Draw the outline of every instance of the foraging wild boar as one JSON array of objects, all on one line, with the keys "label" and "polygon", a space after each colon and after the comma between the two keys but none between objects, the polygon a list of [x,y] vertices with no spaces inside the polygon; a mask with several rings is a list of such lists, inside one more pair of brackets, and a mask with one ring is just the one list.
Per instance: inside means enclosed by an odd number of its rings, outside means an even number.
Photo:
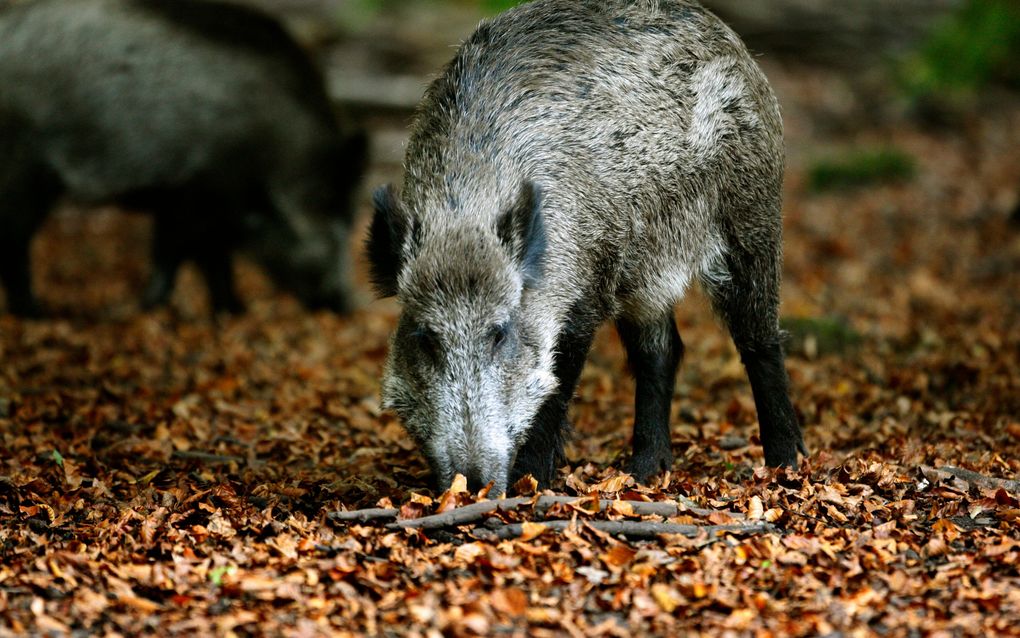
[{"label": "foraging wild boar", "polygon": [[674,306],[695,279],[706,290],[737,345],[754,391],[766,464],[796,466],[805,446],[789,395],[777,318],[781,259],[781,188],[784,164],[780,109],[764,76],[736,35],[697,3],[683,0],[534,0],[481,25],[425,94],[407,151],[402,189],[380,188],[366,249],[379,293],[396,296],[403,306],[382,382],[384,404],[395,410],[429,461],[441,488],[462,472],[474,488],[492,481],[494,495],[528,472],[547,485],[561,459],[568,426],[566,412],[597,326],[614,319],[636,377],[636,413],[630,470],[642,480],[671,466],[670,405],[683,346],[674,321]]},{"label": "foraging wild boar", "polygon": [[215,310],[240,310],[230,270],[233,249],[246,249],[281,287],[292,291],[309,306],[344,310],[349,302],[348,240],[353,192],[364,168],[365,144],[362,134],[341,130],[314,65],[274,19],[256,10],[213,0],[38,0],[11,5],[0,11],[0,244],[0,273],[10,311],[21,314],[36,312],[28,265],[29,241],[57,199],[64,194],[86,203],[113,203],[154,213],[153,270],[143,301],[145,307],[166,303],[183,260],[193,258],[205,275]]}]

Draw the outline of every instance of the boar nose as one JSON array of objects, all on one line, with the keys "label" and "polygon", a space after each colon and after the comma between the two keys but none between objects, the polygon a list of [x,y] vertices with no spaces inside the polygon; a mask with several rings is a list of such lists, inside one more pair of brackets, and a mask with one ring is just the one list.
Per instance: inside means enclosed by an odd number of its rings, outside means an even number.
[{"label": "boar nose", "polygon": [[467,480],[467,486],[469,491],[475,493],[477,492],[487,485],[488,481],[485,481],[482,476],[481,471],[477,469],[473,469],[468,471],[466,476]]}]

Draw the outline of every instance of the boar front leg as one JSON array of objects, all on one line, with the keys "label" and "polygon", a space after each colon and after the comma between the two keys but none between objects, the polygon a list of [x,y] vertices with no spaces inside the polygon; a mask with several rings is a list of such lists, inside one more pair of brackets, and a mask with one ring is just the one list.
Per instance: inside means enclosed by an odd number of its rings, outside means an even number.
[{"label": "boar front leg", "polygon": [[29,255],[29,247],[31,236],[18,236],[12,237],[8,234],[0,244],[0,279],[3,283],[6,294],[8,311],[15,315],[30,318],[40,316],[40,311],[31,289]]},{"label": "boar front leg", "polygon": [[617,322],[617,328],[628,354],[628,362],[636,380],[635,418],[633,438],[633,455],[627,470],[643,483],[657,473],[670,469],[673,460],[671,448],[670,423],[671,407],[677,369],[683,357],[684,347],[677,329],[672,309],[658,319],[650,321],[622,317]]},{"label": "boar front leg", "polygon": [[572,428],[567,417],[567,412],[594,337],[595,328],[571,326],[567,328],[558,340],[554,369],[559,385],[557,391],[547,399],[536,416],[526,441],[518,453],[511,477],[511,485],[525,475],[532,474],[542,488],[548,487],[554,477],[557,467],[565,461],[564,446]]},{"label": "boar front leg", "polygon": [[245,307],[236,292],[234,285],[232,256],[230,250],[223,246],[210,246],[198,256],[197,261],[205,279],[210,293],[210,302],[215,313],[239,314],[244,312]]},{"label": "boar front leg", "polygon": [[[218,225],[203,225],[181,217],[178,211],[168,213],[156,213],[153,230],[152,249],[152,271],[142,301],[143,308],[149,310],[165,305],[169,302],[180,267],[187,258],[193,258],[206,281],[210,296],[210,303],[214,312],[240,313],[245,309],[234,288],[231,249],[226,239],[230,235]],[[181,228],[188,228],[188,233],[182,232]]]},{"label": "boar front leg", "polygon": [[151,310],[167,304],[170,299],[176,279],[177,273],[185,258],[186,250],[183,241],[175,227],[176,223],[171,213],[156,213],[152,231],[151,272],[141,303],[144,310]]}]

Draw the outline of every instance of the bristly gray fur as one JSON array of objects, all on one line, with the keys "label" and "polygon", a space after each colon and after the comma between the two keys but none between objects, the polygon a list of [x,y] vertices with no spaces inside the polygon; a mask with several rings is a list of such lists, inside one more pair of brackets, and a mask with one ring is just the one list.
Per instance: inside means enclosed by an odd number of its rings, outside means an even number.
[{"label": "bristly gray fur", "polygon": [[[698,3],[682,0],[534,0],[481,24],[424,96],[407,151],[403,185],[389,209],[415,233],[393,238],[393,260],[382,263],[374,252],[377,271],[399,261],[393,287],[404,307],[383,381],[384,401],[398,411],[430,460],[442,486],[457,471],[505,489],[515,463],[526,468],[531,460],[517,458],[560,384],[567,400],[575,384],[560,348],[609,318],[627,321],[637,357],[660,357],[663,377],[673,372],[682,348],[672,322],[672,308],[695,279],[708,290],[746,360],[756,351],[778,352],[777,312],[781,251],[782,126],[778,105],[765,77],[735,34]],[[497,237],[498,221],[519,202],[522,184],[535,183],[542,194],[538,214],[545,234],[541,276],[525,287],[520,265]],[[800,431],[785,405],[776,416],[792,444],[773,445],[780,437],[765,442],[769,464],[796,464]],[[503,323],[512,326],[513,349],[493,351],[487,335]],[[419,336],[425,330],[435,357],[423,356]],[[672,379],[650,395],[673,392]]]}]

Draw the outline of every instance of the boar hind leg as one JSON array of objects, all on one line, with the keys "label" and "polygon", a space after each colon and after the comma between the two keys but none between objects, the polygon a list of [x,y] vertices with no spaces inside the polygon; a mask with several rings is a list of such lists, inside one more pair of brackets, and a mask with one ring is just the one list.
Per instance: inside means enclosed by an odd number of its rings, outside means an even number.
[{"label": "boar hind leg", "polygon": [[579,329],[567,329],[558,340],[554,370],[559,383],[557,391],[545,401],[535,418],[526,441],[518,453],[511,477],[511,484],[527,474],[533,475],[542,488],[548,487],[554,477],[556,469],[565,461],[564,446],[571,429],[567,416],[567,411],[593,340],[595,327]]},{"label": "boar hind leg", "polygon": [[178,230],[172,213],[157,213],[153,225],[151,263],[151,273],[141,301],[143,309],[150,310],[165,305],[169,302],[180,266],[184,262],[187,251],[185,241]]},{"label": "boar hind leg", "polygon": [[670,427],[671,403],[674,391],[676,371],[683,357],[684,348],[671,309],[657,320],[637,320],[625,317],[617,320],[617,328],[628,354],[628,362],[636,380],[635,418],[633,437],[633,455],[627,470],[642,482],[656,474],[671,468],[672,462]]},{"label": "boar hind leg", "polygon": [[796,468],[798,464],[798,452],[807,454],[799,423],[791,401],[778,321],[780,252],[778,246],[756,247],[761,250],[755,254],[742,250],[735,243],[725,258],[725,271],[708,273],[702,280],[718,312],[727,325],[747,372],[758,414],[760,434],[766,465],[774,467],[786,466]]}]

